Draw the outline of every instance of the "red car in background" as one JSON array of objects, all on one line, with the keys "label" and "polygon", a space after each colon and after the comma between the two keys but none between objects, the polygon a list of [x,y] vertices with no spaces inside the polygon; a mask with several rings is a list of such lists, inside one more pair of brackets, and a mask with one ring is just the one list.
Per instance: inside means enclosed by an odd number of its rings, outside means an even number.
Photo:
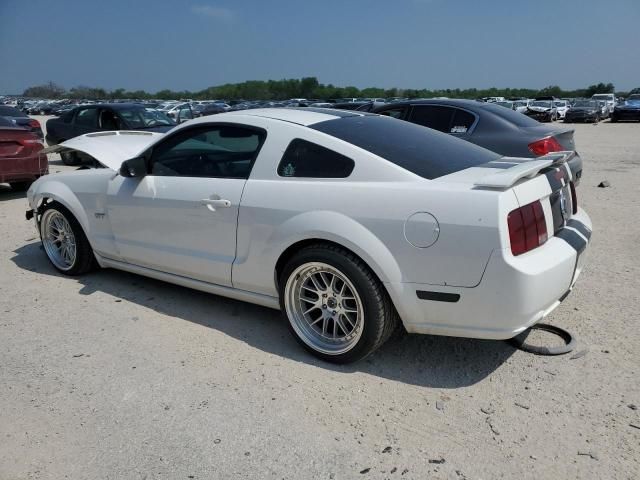
[{"label": "red car in background", "polygon": [[0,117],[0,183],[9,183],[14,190],[22,191],[27,189],[32,182],[41,176],[48,173],[48,160],[46,154],[42,153],[43,146],[42,141],[34,133],[19,127],[15,123],[8,119]]}]

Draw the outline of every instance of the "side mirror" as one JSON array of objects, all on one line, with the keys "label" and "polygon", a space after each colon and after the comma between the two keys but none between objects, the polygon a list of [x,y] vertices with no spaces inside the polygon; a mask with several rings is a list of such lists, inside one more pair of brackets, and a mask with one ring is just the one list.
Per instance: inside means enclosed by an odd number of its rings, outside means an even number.
[{"label": "side mirror", "polygon": [[130,177],[128,178],[139,177],[144,177],[147,173],[147,169],[146,162],[144,157],[137,157],[123,162],[120,169],[119,174],[124,177]]}]

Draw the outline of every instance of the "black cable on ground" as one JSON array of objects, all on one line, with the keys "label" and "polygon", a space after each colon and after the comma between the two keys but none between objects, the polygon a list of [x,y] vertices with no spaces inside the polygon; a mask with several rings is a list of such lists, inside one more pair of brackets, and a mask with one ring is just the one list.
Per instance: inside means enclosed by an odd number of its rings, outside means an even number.
[{"label": "black cable on ground", "polygon": [[[559,355],[571,352],[576,346],[577,342],[574,336],[569,332],[559,327],[552,325],[540,323],[534,325],[520,334],[508,340],[509,343],[521,350],[539,355]],[[535,329],[540,330],[555,334],[564,340],[565,345],[556,347],[536,346],[525,343],[526,339],[530,332]]]}]

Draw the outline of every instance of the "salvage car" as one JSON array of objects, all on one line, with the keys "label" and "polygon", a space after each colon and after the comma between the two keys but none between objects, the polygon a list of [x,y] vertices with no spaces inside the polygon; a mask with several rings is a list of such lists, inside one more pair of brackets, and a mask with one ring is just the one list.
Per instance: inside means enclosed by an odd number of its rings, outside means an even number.
[{"label": "salvage car", "polygon": [[[373,112],[404,120],[443,132],[483,147],[506,156],[525,157],[538,157],[552,152],[566,150],[575,150],[574,130],[566,127],[545,126],[528,117],[500,106],[495,103],[489,103],[466,100],[447,99],[398,102],[374,109]],[[578,154],[569,161],[577,183],[582,175],[582,160]]]},{"label": "salvage car", "polygon": [[16,125],[14,120],[4,117],[0,117],[0,183],[9,183],[13,190],[25,191],[34,180],[48,173],[48,162],[47,157],[43,152],[42,140],[32,133]]},{"label": "salvage car", "polygon": [[[112,104],[99,104],[79,106],[59,117],[49,119],[46,124],[46,140],[49,145],[54,145],[83,134],[102,131],[129,130],[136,130],[164,132],[174,127],[177,123],[164,114],[153,109],[148,109],[136,104],[126,103],[114,103]],[[79,165],[82,161],[82,156],[70,151],[64,152],[61,156],[63,162],[68,165]]]},{"label": "salvage car", "polygon": [[76,275],[90,271],[95,265],[119,269],[282,310],[296,339],[309,351],[327,361],[342,363],[358,360],[379,348],[400,321],[409,332],[493,339],[511,338],[550,314],[571,291],[581,271],[592,228],[588,215],[579,207],[568,161],[574,152],[559,152],[532,160],[505,157],[462,140],[410,123],[374,114],[310,108],[270,108],[227,113],[188,121],[165,134],[123,131],[87,134],[46,150],[77,149],[99,160],[106,168],[61,173],[36,181],[29,190],[27,219],[34,219],[49,261],[62,274]]},{"label": "salvage car", "polygon": [[566,111],[564,119],[564,123],[579,122],[589,122],[598,123],[601,119],[601,107],[598,101],[594,100],[578,100]]},{"label": "salvage car", "polygon": [[640,121],[640,94],[632,94],[626,99],[624,103],[616,105],[611,115],[610,121],[613,122],[632,120]]},{"label": "salvage car", "polygon": [[535,100],[529,104],[527,108],[523,113],[528,116],[540,122],[552,122],[558,119],[557,109],[554,104],[554,100]]},{"label": "salvage car", "polygon": [[610,116],[614,109],[616,104],[616,99],[615,94],[611,93],[605,94],[594,94],[591,98],[600,102],[604,102],[605,106],[605,113],[603,116],[604,119]]}]

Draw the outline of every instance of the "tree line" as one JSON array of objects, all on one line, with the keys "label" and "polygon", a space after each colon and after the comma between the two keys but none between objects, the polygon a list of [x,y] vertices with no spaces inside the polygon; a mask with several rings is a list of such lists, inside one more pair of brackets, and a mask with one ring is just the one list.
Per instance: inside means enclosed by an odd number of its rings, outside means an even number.
[{"label": "tree line", "polygon": [[[596,93],[615,93],[615,86],[611,83],[599,83],[577,90],[565,90],[558,86],[549,86],[542,89],[515,88],[457,89],[411,89],[393,88],[387,89],[372,87],[360,89],[354,86],[340,87],[330,84],[320,84],[316,77],[306,77],[299,79],[288,79],[263,81],[255,80],[209,87],[199,91],[177,91],[166,89],[153,93],[142,90],[128,90],[121,88],[111,90],[81,85],[68,90],[53,82],[30,87],[23,92],[23,96],[56,99],[62,98],[79,99],[197,99],[254,100],[284,100],[292,98],[323,99],[354,98],[358,97],[379,98],[401,97],[406,98],[423,98],[444,97],[474,99],[486,97],[521,97],[530,98],[544,95],[573,98],[578,97],[590,97]],[[632,93],[640,93],[640,87],[628,92],[617,92],[621,97]]]}]

